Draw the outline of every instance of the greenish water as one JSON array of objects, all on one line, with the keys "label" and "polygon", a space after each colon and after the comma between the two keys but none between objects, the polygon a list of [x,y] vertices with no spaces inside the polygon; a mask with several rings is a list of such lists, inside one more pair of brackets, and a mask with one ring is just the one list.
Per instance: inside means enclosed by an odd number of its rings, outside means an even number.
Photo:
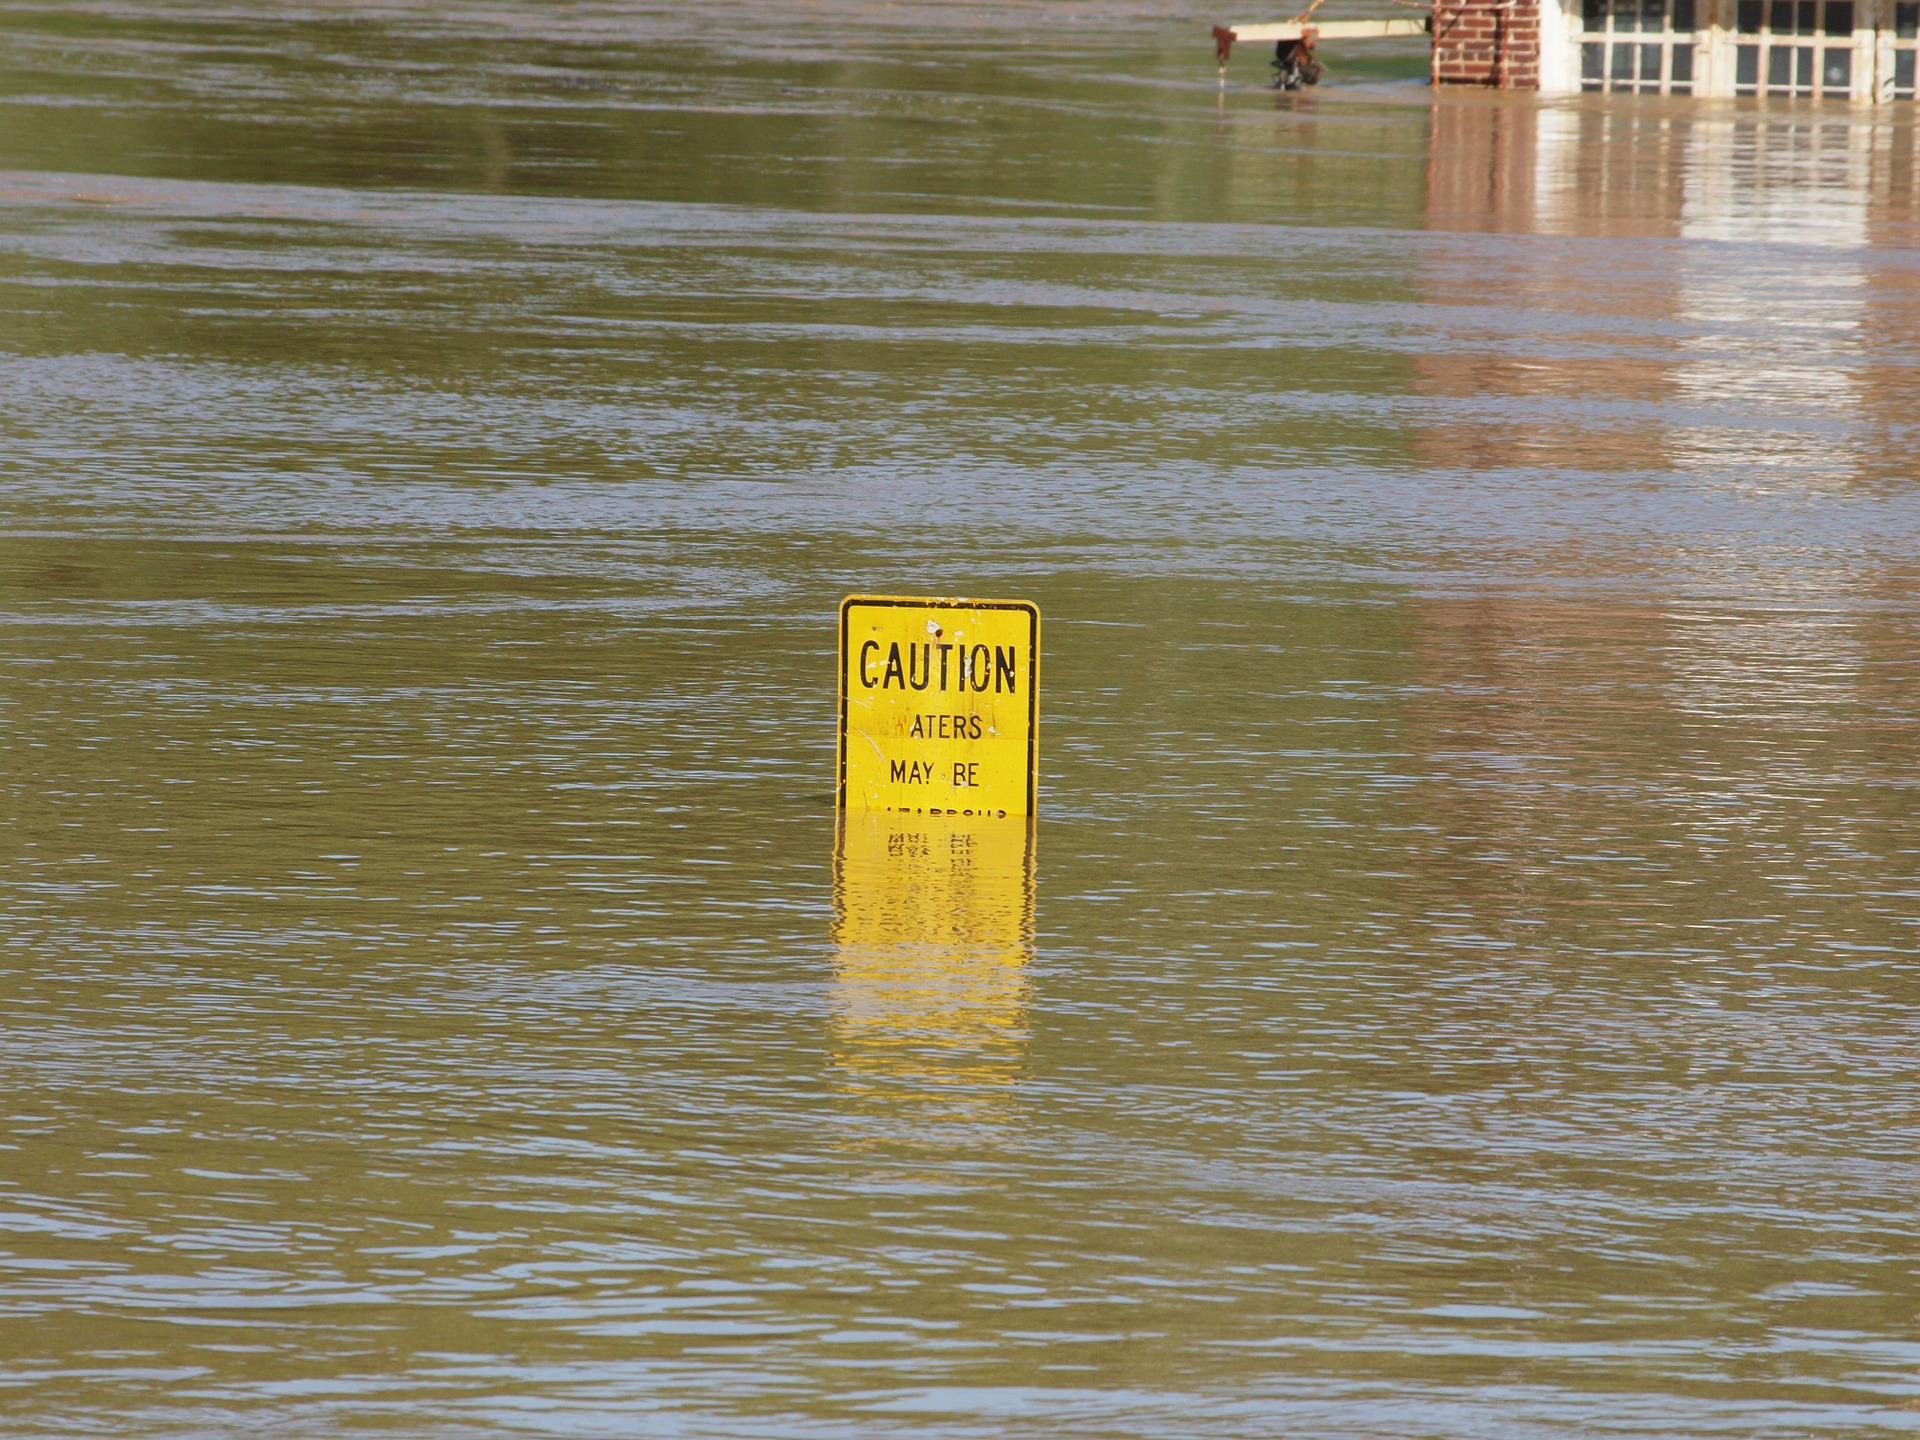
[{"label": "greenish water", "polygon": [[[1916,169],[1913,111],[1431,95],[1418,48],[1341,54],[1320,92],[1275,96],[1247,50],[1217,86],[1205,29],[1222,15],[1133,5],[272,7],[0,5],[0,1333],[0,1430],[24,1435],[1319,1436],[1878,1435],[1920,1427],[1920,1079]],[[1023,596],[1046,614],[1039,820],[1032,831],[835,821],[834,612],[849,591]]]}]

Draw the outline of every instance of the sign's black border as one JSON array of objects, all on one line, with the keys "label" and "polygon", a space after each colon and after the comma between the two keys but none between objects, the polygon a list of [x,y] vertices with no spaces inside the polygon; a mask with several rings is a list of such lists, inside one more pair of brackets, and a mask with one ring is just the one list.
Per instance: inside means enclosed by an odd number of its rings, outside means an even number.
[{"label": "sign's black border", "polygon": [[845,762],[849,700],[847,688],[847,655],[849,611],[857,606],[1023,611],[1029,616],[1029,734],[1026,783],[1027,815],[1032,818],[1037,812],[1037,769],[1039,662],[1038,640],[1041,618],[1037,604],[1027,601],[979,601],[961,598],[933,597],[882,597],[856,595],[844,597],[840,605],[839,637],[837,650],[839,703],[836,763],[836,809],[844,812],[846,793]]}]

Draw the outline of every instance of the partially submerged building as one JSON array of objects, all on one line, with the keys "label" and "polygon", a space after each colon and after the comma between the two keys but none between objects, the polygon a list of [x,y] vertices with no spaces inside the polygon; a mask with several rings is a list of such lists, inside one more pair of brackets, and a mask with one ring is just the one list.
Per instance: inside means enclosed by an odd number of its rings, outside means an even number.
[{"label": "partially submerged building", "polygon": [[1873,103],[1916,98],[1916,52],[1920,50],[1920,0],[1435,0],[1429,20],[1293,22],[1276,25],[1214,27],[1216,50],[1223,67],[1236,41],[1278,43],[1282,65],[1290,54],[1309,53],[1319,39],[1383,37],[1425,30],[1431,37],[1433,83],[1537,91],[1545,93],[1614,92],[1712,97],[1773,96]]},{"label": "partially submerged building", "polygon": [[1920,0],[1439,0],[1432,20],[1434,82],[1537,90],[1548,93],[1625,92],[1722,97],[1753,95],[1839,99],[1867,103],[1916,98],[1916,50],[1920,48]]}]

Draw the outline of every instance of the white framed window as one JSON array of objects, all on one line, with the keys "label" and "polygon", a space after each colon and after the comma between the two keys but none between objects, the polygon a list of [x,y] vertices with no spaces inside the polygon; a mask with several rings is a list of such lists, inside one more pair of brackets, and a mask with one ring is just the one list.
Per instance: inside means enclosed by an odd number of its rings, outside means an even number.
[{"label": "white framed window", "polygon": [[1694,93],[1698,36],[1696,32],[1696,0],[1582,0],[1581,30],[1579,35],[1581,87],[1584,91],[1649,93],[1687,95]]},{"label": "white framed window", "polygon": [[1855,37],[1856,13],[1868,0],[1737,0],[1734,45],[1734,94],[1819,98],[1852,98],[1858,81],[1871,81],[1858,73]]},{"label": "white framed window", "polygon": [[1890,33],[1882,31],[1882,73],[1889,88],[1885,98],[1912,100],[1920,97],[1916,89],[1916,53],[1920,51],[1920,0],[1896,0],[1891,7],[1893,21]]}]

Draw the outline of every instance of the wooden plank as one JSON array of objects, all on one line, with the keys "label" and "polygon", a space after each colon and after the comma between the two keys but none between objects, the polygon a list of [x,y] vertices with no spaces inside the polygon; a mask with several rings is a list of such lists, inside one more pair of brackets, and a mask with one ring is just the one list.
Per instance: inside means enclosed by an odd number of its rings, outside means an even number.
[{"label": "wooden plank", "polygon": [[1361,39],[1421,36],[1427,35],[1426,20],[1418,18],[1392,18],[1379,20],[1358,20],[1235,26],[1230,27],[1237,43],[1275,42],[1300,39],[1310,29],[1318,40]]}]

